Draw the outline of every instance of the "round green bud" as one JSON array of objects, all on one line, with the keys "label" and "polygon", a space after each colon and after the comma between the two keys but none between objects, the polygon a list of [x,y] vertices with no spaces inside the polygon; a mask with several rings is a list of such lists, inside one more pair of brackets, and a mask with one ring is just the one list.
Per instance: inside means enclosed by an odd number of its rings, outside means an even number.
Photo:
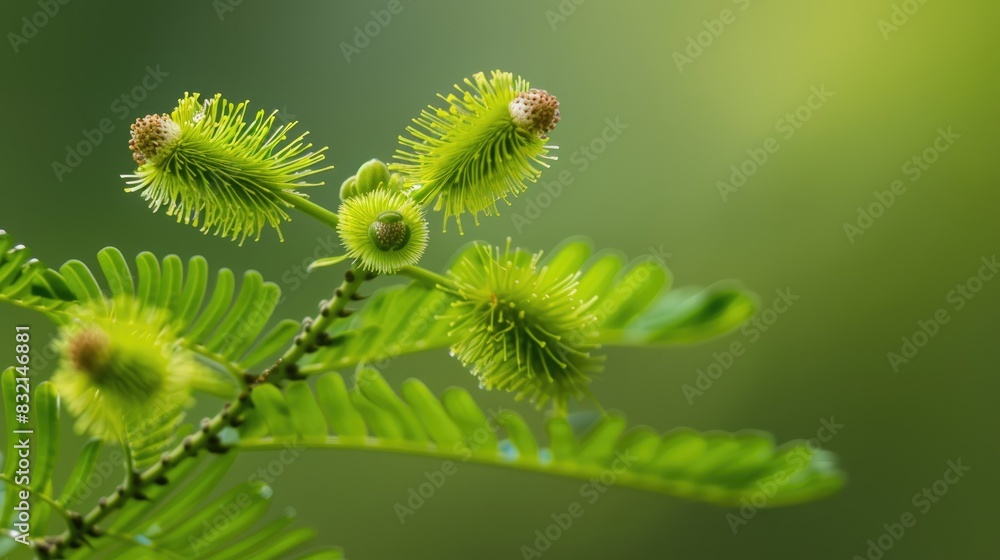
[{"label": "round green bud", "polygon": [[344,201],[358,194],[357,189],[357,176],[351,176],[342,183],[340,190],[340,197],[342,201]]},{"label": "round green bud", "polygon": [[357,194],[364,194],[372,191],[380,187],[387,187],[390,180],[390,175],[389,170],[385,163],[377,159],[372,159],[361,166],[358,171],[357,176],[357,183],[356,190]]},{"label": "round green bud", "polygon": [[354,258],[362,269],[380,274],[391,274],[406,266],[417,264],[428,244],[427,223],[419,206],[400,191],[393,191],[386,188],[377,188],[344,201],[338,212],[340,218],[337,229],[349,257]]},{"label": "round green bud", "polygon": [[410,229],[401,213],[394,211],[387,211],[381,213],[371,225],[368,230],[369,240],[379,249],[383,251],[395,251],[405,247],[410,238]]}]

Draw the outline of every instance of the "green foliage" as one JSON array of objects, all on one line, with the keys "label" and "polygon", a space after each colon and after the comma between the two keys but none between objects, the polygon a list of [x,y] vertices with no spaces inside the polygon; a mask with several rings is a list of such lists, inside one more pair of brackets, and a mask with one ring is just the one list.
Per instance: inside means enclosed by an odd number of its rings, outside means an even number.
[{"label": "green foliage", "polygon": [[57,311],[66,306],[63,299],[67,294],[62,288],[61,278],[55,278],[42,262],[31,257],[31,253],[25,246],[15,243],[13,237],[0,228],[0,303],[6,303],[43,312]]},{"label": "green foliage", "polygon": [[[497,216],[498,203],[525,191],[551,159],[548,135],[560,120],[558,99],[508,72],[475,75],[413,121],[391,168],[371,159],[342,185],[339,214],[312,203],[297,189],[323,184],[309,181],[324,156],[300,137],[286,138],[294,124],[275,125],[275,113],[246,119],[247,104],[186,94],[172,114],[149,115],[133,124],[130,146],[139,168],[126,179],[155,209],[207,231],[242,241],[291,218],[286,209],[294,207],[337,230],[349,255],[322,259],[309,268],[334,267],[349,258],[355,261],[315,319],[280,321],[266,332],[280,298],[279,287],[248,270],[240,283],[228,268],[211,277],[206,259],[140,253],[132,264],[113,246],[97,253],[98,270],[74,259],[55,270],[46,267],[0,229],[0,302],[42,312],[60,326],[61,364],[52,382],[38,383],[30,395],[35,439],[32,480],[16,480],[17,440],[8,436],[0,480],[0,529],[10,529],[17,491],[31,491],[32,535],[45,534],[51,517],[61,517],[62,535],[33,541],[41,558],[139,558],[278,559],[300,551],[315,535],[309,528],[290,529],[293,511],[267,521],[273,490],[253,478],[222,493],[216,491],[240,451],[282,449],[291,445],[336,450],[374,450],[477,463],[617,485],[727,506],[764,499],[769,508],[814,500],[836,491],[844,482],[832,454],[799,440],[777,445],[765,432],[699,432],[681,428],[662,433],[645,426],[629,427],[621,414],[604,412],[587,430],[578,431],[567,413],[567,397],[589,395],[589,379],[603,366],[602,346],[653,346],[696,343],[733,331],[756,311],[757,298],[733,281],[671,290],[672,274],[655,254],[628,262],[619,252],[593,252],[588,241],[571,237],[549,255],[476,243],[459,253],[443,276],[416,266],[429,240],[423,213],[430,204],[461,225],[461,214]],[[505,389],[556,406],[541,431],[512,410],[484,411],[466,390],[451,388],[437,398],[420,380],[408,379],[396,390],[374,369],[403,354],[448,347],[487,389]],[[52,480],[59,452],[60,396],[80,426],[102,437],[87,442],[60,492]],[[107,443],[121,445],[124,481],[83,515],[72,510],[100,466]],[[228,399],[221,411],[194,427],[182,424],[192,388]],[[7,427],[23,425],[16,409],[21,373],[10,368],[0,378]],[[377,274],[399,274],[415,281],[380,290],[356,312],[348,304],[366,299],[358,289]],[[299,553],[302,560],[341,559],[338,550]],[[353,384],[331,371],[359,365]],[[16,542],[1,534],[0,555],[12,550]],[[99,419],[112,429],[90,430]]]},{"label": "green foliage", "polygon": [[[757,298],[734,281],[721,282],[705,288],[686,287],[671,291],[671,273],[663,263],[649,255],[629,262],[617,252],[605,251],[594,254],[588,241],[576,237],[559,246],[541,262],[555,276],[581,272],[577,298],[585,300],[597,297],[592,309],[596,317],[593,342],[611,346],[620,345],[643,346],[701,342],[732,331],[752,315],[757,307]],[[446,347],[454,342],[449,323],[436,319],[447,313],[456,297],[421,282],[379,290],[362,309],[348,320],[336,324],[330,334],[339,342],[309,357],[312,372],[343,368],[362,363],[382,364],[401,355]],[[455,257],[453,271],[474,248],[470,246]]]},{"label": "green foliage", "polygon": [[[165,311],[173,328],[186,347],[232,371],[239,372],[257,366],[288,345],[300,327],[296,321],[282,321],[264,334],[280,298],[280,289],[276,284],[264,281],[257,271],[246,271],[238,291],[234,273],[227,268],[219,269],[209,298],[209,268],[206,260],[198,255],[190,259],[186,267],[178,256],[172,254],[160,260],[149,252],[140,253],[135,260],[135,275],[120,250],[109,246],[98,253],[98,260],[107,288],[103,288],[96,276],[84,263],[74,260],[67,262],[58,271],[49,273],[50,280],[66,288],[60,290],[67,303],[100,304],[116,297],[136,298],[142,307]],[[202,387],[230,396],[233,391],[209,382]]]},{"label": "green foliage", "polygon": [[[766,433],[749,431],[734,434],[676,429],[663,434],[643,425],[629,429],[624,418],[617,414],[605,414],[584,434],[576,435],[568,420],[559,416],[548,420],[543,434],[535,434],[515,411],[507,410],[485,412],[464,389],[450,388],[438,400],[420,380],[407,379],[397,395],[375,369],[362,369],[351,389],[337,373],[319,377],[314,393],[304,381],[290,382],[283,393],[272,387],[254,393],[256,411],[267,425],[266,433],[257,427],[235,444],[238,449],[281,449],[293,442],[301,446],[334,450],[367,450],[411,454],[511,468],[585,480],[613,476],[613,484],[727,506],[739,505],[742,500],[765,495],[768,508],[815,500],[839,489],[844,481],[830,452],[815,450],[805,441],[792,441],[778,447]],[[773,489],[763,495],[762,487]]]},{"label": "green foliage", "polygon": [[[170,487],[152,487],[146,501],[130,503],[109,526],[105,538],[92,540],[90,547],[78,550],[69,557],[74,560],[93,558],[142,558],[171,560],[196,557],[214,560],[256,558],[264,560],[289,558],[289,554],[307,544],[316,534],[310,529],[288,529],[295,513],[288,511],[269,521],[264,519],[272,504],[272,489],[262,482],[248,482],[238,485],[221,495],[210,497],[235,460],[235,454],[214,459],[206,468],[199,471],[194,461],[174,472]],[[59,402],[52,383],[44,382],[37,385],[32,394],[33,425],[20,425],[15,412],[17,380],[12,367],[0,375],[0,384],[8,426],[22,426],[46,437],[35,437],[30,490],[32,494],[31,504],[32,536],[43,534],[53,513],[64,516],[89,480],[100,480],[104,477],[95,474],[101,455],[102,444],[99,439],[89,442],[76,460],[74,468],[57,500],[53,491],[53,478],[59,444]],[[0,527],[9,528],[19,486],[0,481]],[[4,479],[13,481],[18,459],[16,436],[8,436],[4,456]],[[314,558],[334,559],[343,557],[338,550],[326,549],[313,552]],[[0,537],[0,552],[11,550],[15,542],[7,535]]]}]

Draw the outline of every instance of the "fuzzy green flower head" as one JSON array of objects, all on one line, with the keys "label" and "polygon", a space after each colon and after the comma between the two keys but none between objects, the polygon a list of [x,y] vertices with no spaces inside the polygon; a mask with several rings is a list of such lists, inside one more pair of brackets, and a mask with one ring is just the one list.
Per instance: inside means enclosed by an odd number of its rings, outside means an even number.
[{"label": "fuzzy green flower head", "polygon": [[131,300],[119,299],[108,303],[109,308],[87,309],[78,320],[62,327],[56,343],[62,359],[52,381],[72,414],[77,417],[77,430],[110,441],[117,441],[129,428],[141,423],[152,415],[182,408],[189,399],[192,379],[205,371],[190,351],[182,350],[167,325],[166,315],[158,310],[145,310]]},{"label": "fuzzy green flower head", "polygon": [[527,397],[541,407],[551,399],[558,409],[564,409],[569,396],[581,398],[587,395],[590,375],[601,370],[603,358],[596,355],[597,345],[591,342],[596,317],[591,310],[595,300],[583,301],[577,296],[579,272],[564,276],[556,275],[547,266],[540,266],[541,253],[532,254],[520,249],[512,249],[509,238],[504,249],[476,244],[450,273],[457,289],[444,288],[458,297],[445,317],[451,321],[451,334],[456,340],[451,349],[453,354],[478,377],[485,388],[516,392],[518,399]]},{"label": "fuzzy green flower head", "polygon": [[134,174],[123,175],[129,186],[126,192],[139,192],[155,212],[162,208],[176,220],[243,243],[248,236],[258,239],[265,226],[273,227],[281,238],[280,224],[290,219],[286,209],[298,198],[306,197],[296,189],[323,185],[306,179],[330,167],[319,169],[314,167],[323,161],[325,148],[312,151],[312,145],[304,142],[305,133],[286,142],[295,123],[275,126],[276,111],[267,116],[262,110],[248,123],[246,118],[247,102],[234,104],[217,95],[202,102],[199,94],[185,94],[171,114],[151,115],[139,119],[132,125],[129,146],[139,167]]},{"label": "fuzzy green flower head", "polygon": [[527,191],[527,183],[535,182],[554,157],[549,155],[548,135],[559,120],[559,104],[555,97],[542,90],[531,89],[527,81],[510,73],[497,70],[488,78],[482,72],[465,81],[465,86],[455,85],[458,93],[438,96],[448,105],[444,108],[428,107],[407,129],[411,137],[400,137],[401,148],[395,156],[401,163],[393,164],[392,169],[401,172],[412,190],[411,196],[421,204],[428,205],[433,201],[435,210],[444,210],[445,226],[450,217],[455,217],[461,231],[461,214],[470,213],[477,225],[480,211],[488,216],[499,215],[497,203],[502,200],[509,205],[508,197]]},{"label": "fuzzy green flower head", "polygon": [[400,192],[381,187],[366,193],[348,198],[340,207],[338,231],[349,256],[357,260],[364,270],[381,274],[391,274],[406,266],[416,264],[424,253],[428,242],[428,227],[421,210],[413,201]]}]

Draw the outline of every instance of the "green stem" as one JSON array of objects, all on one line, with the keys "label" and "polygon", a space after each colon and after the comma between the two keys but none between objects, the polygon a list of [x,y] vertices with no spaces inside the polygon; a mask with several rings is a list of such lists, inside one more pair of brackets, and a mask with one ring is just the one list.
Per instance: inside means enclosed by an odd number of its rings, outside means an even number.
[{"label": "green stem", "polygon": [[236,401],[227,404],[214,418],[204,424],[199,431],[185,439],[161,460],[141,473],[136,473],[132,478],[131,484],[123,485],[119,490],[108,496],[82,518],[75,530],[65,532],[44,550],[39,544],[39,552],[45,557],[58,557],[75,544],[81,544],[85,538],[95,532],[96,525],[129,501],[141,496],[142,490],[168,475],[176,466],[206,449],[221,430],[230,425],[230,421],[249,407],[249,392],[244,391]]},{"label": "green stem", "polygon": [[194,344],[184,340],[182,344],[184,348],[201,355],[223,367],[227,373],[236,383],[240,389],[246,388],[246,382],[244,378],[243,373],[233,362],[217,353],[211,351],[199,344]]},{"label": "green stem", "polygon": [[285,191],[281,191],[276,193],[279,198],[293,206],[300,211],[327,225],[335,230],[339,222],[339,218],[337,214],[312,202],[306,198],[300,195]]},{"label": "green stem", "polygon": [[307,354],[315,351],[322,346],[321,338],[325,336],[328,329],[338,318],[349,316],[351,312],[347,308],[348,303],[357,296],[358,290],[365,281],[371,278],[368,273],[352,268],[345,273],[345,279],[337,289],[332,300],[323,304],[319,314],[311,320],[311,325],[295,341],[294,345],[288,349],[275,366],[264,373],[255,383],[266,381],[276,384],[286,377],[295,377],[303,375],[296,364]]},{"label": "green stem", "polygon": [[101,503],[84,516],[74,531],[65,532],[51,544],[41,543],[38,550],[45,557],[57,557],[74,544],[81,544],[86,537],[94,532],[98,523],[131,500],[141,497],[145,488],[166,477],[178,465],[214,444],[218,444],[215,436],[250,406],[250,393],[254,387],[264,382],[277,383],[288,376],[290,366],[297,371],[296,363],[307,353],[318,347],[321,338],[336,319],[349,315],[346,306],[354,297],[360,287],[369,277],[366,273],[351,269],[345,275],[345,280],[335,292],[333,299],[323,305],[321,311],[312,324],[276,364],[259,377],[235,400],[227,404],[216,416],[204,423],[199,431],[188,437],[161,460],[141,473],[135,473],[129,477],[131,481],[112,494],[103,499]]},{"label": "green stem", "polygon": [[409,277],[423,283],[429,287],[434,288],[439,286],[454,290],[458,290],[453,281],[444,276],[417,266],[406,266],[399,270],[397,274]]}]

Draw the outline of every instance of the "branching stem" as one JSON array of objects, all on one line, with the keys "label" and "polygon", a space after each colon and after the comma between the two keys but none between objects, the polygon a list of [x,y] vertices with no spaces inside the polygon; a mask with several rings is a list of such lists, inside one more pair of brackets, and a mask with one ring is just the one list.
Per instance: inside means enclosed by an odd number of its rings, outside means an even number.
[{"label": "branching stem", "polygon": [[339,222],[339,218],[337,214],[312,202],[303,196],[285,191],[281,191],[276,193],[279,198],[288,203],[300,211],[329,226],[335,230]]},{"label": "branching stem", "polygon": [[[284,379],[294,377],[298,370],[296,363],[316,346],[319,339],[337,318],[348,316],[347,304],[365,281],[372,278],[366,273],[351,269],[345,274],[345,278],[331,300],[322,304],[320,312],[286,352],[274,365],[253,381],[234,401],[227,403],[219,413],[201,425],[201,429],[184,440],[158,462],[141,473],[131,473],[126,482],[118,490],[102,499],[91,511],[75,522],[69,521],[70,528],[58,537],[36,541],[36,547],[42,558],[59,558],[67,549],[81,546],[88,537],[101,534],[96,525],[116,510],[121,508],[131,500],[144,498],[144,489],[164,479],[181,463],[196,456],[203,450],[216,448],[218,444],[218,434],[250,407],[250,392],[261,383],[278,383]],[[52,506],[69,520],[73,517],[57,503],[51,502]]]}]

